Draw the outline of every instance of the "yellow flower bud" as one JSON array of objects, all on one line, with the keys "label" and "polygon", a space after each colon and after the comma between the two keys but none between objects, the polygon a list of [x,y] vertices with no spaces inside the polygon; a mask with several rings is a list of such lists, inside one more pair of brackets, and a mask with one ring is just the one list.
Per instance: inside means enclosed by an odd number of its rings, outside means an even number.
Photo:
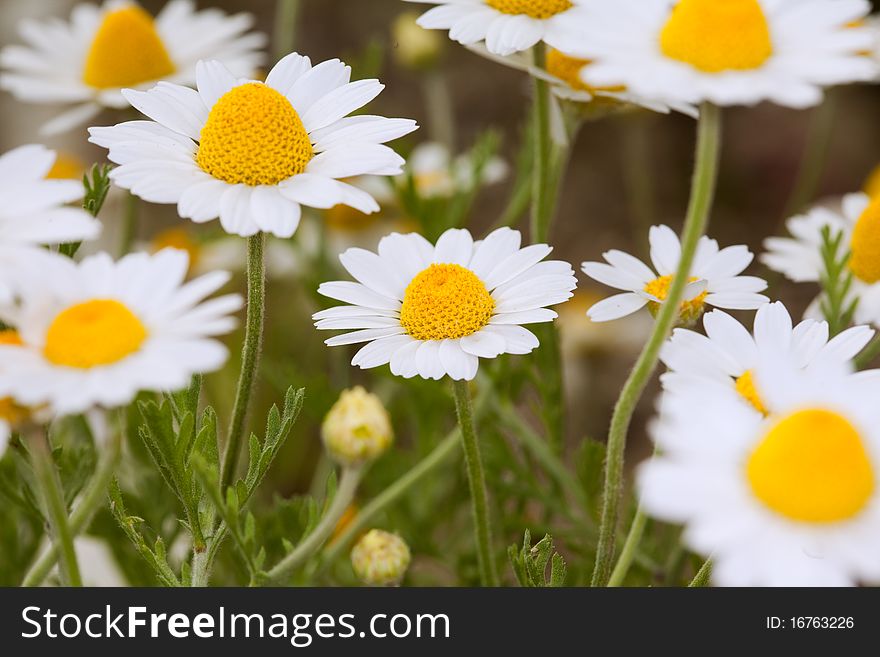
[{"label": "yellow flower bud", "polygon": [[398,16],[392,25],[392,34],[395,45],[394,56],[398,64],[404,67],[417,70],[428,69],[435,65],[440,55],[444,39],[440,33],[435,30],[427,30],[417,25],[416,20],[420,14],[416,12],[405,12]]},{"label": "yellow flower bud", "polygon": [[343,466],[357,465],[374,460],[389,448],[393,440],[393,432],[388,414],[378,397],[359,386],[342,392],[339,399],[329,411],[322,425],[322,438],[331,457]]},{"label": "yellow flower bud", "polygon": [[405,541],[397,535],[377,529],[372,529],[359,540],[352,550],[351,555],[352,564],[357,577],[367,584],[375,586],[396,585],[401,581],[411,561],[411,553]]}]

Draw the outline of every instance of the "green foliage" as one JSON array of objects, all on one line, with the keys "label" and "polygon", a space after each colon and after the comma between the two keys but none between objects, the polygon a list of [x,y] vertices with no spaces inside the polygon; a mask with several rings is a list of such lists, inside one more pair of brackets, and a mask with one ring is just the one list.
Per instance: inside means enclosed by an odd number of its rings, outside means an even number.
[{"label": "green foliage", "polygon": [[[532,547],[531,542],[531,533],[526,529],[521,549],[515,544],[508,547],[508,554],[510,562],[518,583],[523,587],[564,587],[567,574],[567,567],[564,559],[559,553],[555,552],[552,537],[548,534]],[[550,567],[548,575],[548,563]]]},{"label": "green foliage", "polygon": [[854,276],[849,268],[850,252],[845,246],[843,231],[832,234],[830,225],[822,228],[822,242],[821,253],[824,267],[820,280],[823,291],[820,304],[823,315],[828,323],[831,336],[836,335],[851,325],[859,298],[851,293]]},{"label": "green foliage", "polygon": [[[105,201],[111,185],[109,174],[112,169],[110,165],[104,165],[94,164],[90,171],[83,175],[84,195],[83,208],[94,217],[98,216]],[[60,245],[58,250],[61,254],[71,258],[75,256],[81,244],[79,241]]]}]

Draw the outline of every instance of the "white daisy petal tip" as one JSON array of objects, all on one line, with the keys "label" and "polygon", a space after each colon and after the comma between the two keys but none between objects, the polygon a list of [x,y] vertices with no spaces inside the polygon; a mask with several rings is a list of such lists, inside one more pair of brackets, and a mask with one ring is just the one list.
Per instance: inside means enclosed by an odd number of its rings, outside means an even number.
[{"label": "white daisy petal tip", "polygon": [[545,244],[520,248],[520,233],[509,229],[498,229],[477,243],[467,229],[449,229],[432,245],[419,235],[394,233],[380,240],[378,254],[354,247],[341,254],[340,261],[358,282],[334,282],[321,284],[318,293],[352,304],[321,311],[312,316],[318,329],[352,330],[324,341],[328,346],[367,343],[353,358],[352,365],[367,368],[390,364],[392,373],[408,378],[415,375],[435,380],[448,376],[455,380],[471,380],[476,376],[480,358],[494,358],[505,353],[526,354],[538,346],[537,338],[521,324],[553,321],[558,314],[546,307],[567,301],[577,284],[569,263],[544,260],[550,249]]}]

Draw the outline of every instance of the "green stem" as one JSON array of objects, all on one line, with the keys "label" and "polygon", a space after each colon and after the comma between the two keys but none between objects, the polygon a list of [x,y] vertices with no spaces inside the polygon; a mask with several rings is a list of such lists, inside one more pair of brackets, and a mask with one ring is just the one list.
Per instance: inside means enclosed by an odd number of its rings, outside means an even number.
[{"label": "green stem", "polygon": [[139,206],[139,202],[138,198],[128,191],[125,195],[123,221],[120,239],[120,256],[128,254],[133,248],[138,232]]},{"label": "green stem", "polygon": [[637,404],[656,368],[661,348],[670,334],[679,314],[680,305],[689,277],[698,244],[705,231],[716,187],[721,135],[721,113],[719,108],[707,103],[702,106],[698,129],[695,167],[691,191],[691,197],[683,231],[679,265],[666,298],[657,317],[653,331],[622,390],[615,407],[609,431],[606,457],[602,515],[592,586],[605,586],[609,580],[613,562],[620,503],[623,491],[624,455],[628,430]]},{"label": "green stem", "polygon": [[639,505],[631,524],[630,529],[618,560],[610,577],[607,586],[612,587],[617,587],[621,586],[633,562],[647,522],[647,516]]},{"label": "green stem", "polygon": [[785,219],[802,211],[815,197],[821,181],[833,137],[837,104],[837,95],[831,90],[826,96],[824,103],[813,110],[805,148],[794,187],[785,209]]},{"label": "green stem", "polygon": [[221,480],[221,492],[231,485],[235,477],[251,398],[259,365],[262,344],[265,315],[265,233],[259,233],[247,239],[247,308],[245,333],[240,374],[226,448],[224,453]]},{"label": "green stem", "polygon": [[855,358],[854,361],[857,369],[864,369],[868,367],[880,353],[880,335],[876,335],[872,340]]},{"label": "green stem", "polygon": [[210,556],[208,549],[200,551],[194,551],[193,554],[191,570],[191,587],[202,588],[207,587],[209,583],[210,561]]},{"label": "green stem", "polygon": [[66,586],[82,587],[82,581],[73,542],[73,533],[70,526],[67,507],[62,486],[46,435],[36,430],[29,441],[29,449],[36,480],[50,529],[51,537],[56,550],[60,554],[62,582]]},{"label": "green stem", "polygon": [[445,76],[436,71],[424,75],[423,91],[429,119],[430,135],[433,140],[442,144],[448,149],[450,154],[454,156],[456,149],[455,130],[455,117],[449,88]]},{"label": "green stem", "polygon": [[[534,88],[534,119],[535,123],[533,132],[534,146],[534,164],[532,194],[531,239],[533,243],[546,243],[548,239],[554,204],[551,181],[552,171],[551,159],[552,155],[552,145],[550,133],[550,89],[547,81],[533,76]],[[542,42],[533,47],[534,65],[542,70],[545,66],[546,48]]]},{"label": "green stem", "polygon": [[[461,445],[460,431],[457,427],[441,440],[431,452],[359,511],[353,520],[340,535],[327,548],[322,565],[322,569],[333,563],[360,532],[367,527],[376,516],[399,499],[414,486],[448,459]],[[476,403],[479,410],[480,402],[479,398]]]},{"label": "green stem", "polygon": [[712,565],[711,557],[706,560],[689,585],[689,587],[697,588],[698,587],[704,587],[708,586],[711,577],[713,564]]},{"label": "green stem", "polygon": [[352,502],[363,473],[363,467],[348,467],[343,469],[338,488],[334,497],[328,509],[316,527],[299,545],[267,573],[267,583],[280,583],[287,579],[303,562],[319,550],[324,543],[331,535],[339,520]]},{"label": "green stem", "polygon": [[273,50],[276,61],[282,58],[293,51],[295,42],[297,20],[301,7],[301,0],[278,0],[276,5],[275,24],[273,36],[274,49]]},{"label": "green stem", "polygon": [[[102,457],[88,486],[82,495],[79,502],[71,513],[68,524],[73,537],[79,534],[87,529],[96,511],[105,499],[108,485],[121,455],[123,436],[123,430],[113,432],[108,444],[104,446]],[[22,586],[27,587],[40,586],[57,561],[59,553],[57,545],[53,544],[50,548],[43,553],[30,569],[23,581]]]},{"label": "green stem", "polygon": [[453,381],[453,387],[457,413],[464,450],[472,502],[472,509],[477,547],[480,575],[483,586],[499,586],[499,581],[492,546],[487,493],[484,470],[474,423],[473,408],[468,381]]}]

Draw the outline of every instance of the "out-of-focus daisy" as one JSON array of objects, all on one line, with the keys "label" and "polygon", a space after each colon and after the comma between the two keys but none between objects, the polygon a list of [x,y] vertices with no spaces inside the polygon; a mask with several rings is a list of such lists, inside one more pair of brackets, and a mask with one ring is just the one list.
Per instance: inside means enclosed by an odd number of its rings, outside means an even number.
[{"label": "out-of-focus daisy", "polygon": [[585,111],[603,114],[609,111],[640,107],[661,113],[668,113],[673,110],[695,117],[699,114],[695,106],[685,103],[667,103],[655,98],[641,97],[628,91],[623,85],[601,86],[589,85],[583,78],[582,72],[592,64],[591,60],[568,55],[553,47],[546,52],[546,60],[544,68],[536,66],[531,55],[527,53],[516,53],[506,56],[493,55],[482,43],[468,47],[474,52],[503,65],[523,71],[550,83],[552,92],[557,99],[576,103],[582,106]]},{"label": "out-of-focus daisy", "polygon": [[391,234],[380,241],[377,254],[361,249],[350,249],[340,256],[341,263],[358,282],[331,282],[320,285],[320,294],[351,304],[322,311],[314,315],[318,329],[354,330],[325,341],[329,346],[368,343],[355,354],[351,364],[366,369],[390,363],[392,373],[408,378],[415,376],[437,380],[447,375],[456,380],[471,380],[476,376],[479,358],[494,358],[504,353],[528,354],[539,345],[536,336],[521,325],[555,320],[557,313],[546,307],[569,300],[577,283],[570,265],[560,261],[543,261],[552,249],[543,243],[520,248],[520,232],[502,227],[476,243],[466,229],[451,229],[445,232],[434,246],[418,234]]},{"label": "out-of-focus daisy", "polygon": [[[0,456],[1,458],[6,448],[13,429],[22,421],[26,419],[29,415],[28,411],[17,403],[11,397],[0,397]],[[21,344],[21,340],[17,332],[9,329],[0,330],[0,347],[5,346],[17,346]]]},{"label": "out-of-focus daisy", "polygon": [[216,272],[184,284],[189,261],[185,253],[170,248],[155,255],[131,254],[114,263],[105,253],[89,257],[78,264],[59,255],[43,261],[40,274],[28,276],[18,305],[4,310],[1,320],[16,328],[22,344],[0,346],[0,394],[28,407],[46,405],[58,415],[83,412],[94,407],[116,407],[129,403],[140,390],[175,390],[187,385],[192,374],[216,370],[227,360],[227,349],[211,337],[231,331],[236,320],[229,315],[241,307],[241,298],[235,294],[204,301],[228,281],[228,273]]},{"label": "out-of-focus daisy", "polygon": [[42,146],[28,145],[12,150],[0,156],[0,277],[0,302],[8,302],[12,293],[13,278],[21,278],[23,268],[30,267],[44,252],[39,245],[52,245],[95,238],[100,231],[101,224],[81,208],[67,207],[63,204],[80,200],[85,192],[82,183],[74,180],[46,179],[56,161],[56,154]]},{"label": "out-of-focus daisy", "polygon": [[584,5],[590,4],[585,0],[407,0],[411,2],[440,5],[429,10],[419,18],[418,24],[427,29],[449,30],[449,37],[464,45],[470,45],[483,41],[490,52],[499,55],[507,55],[528,49],[542,41],[555,47],[565,35],[570,24],[582,19]]},{"label": "out-of-focus daisy", "polygon": [[822,87],[871,79],[877,74],[877,64],[862,54],[871,47],[874,37],[868,28],[855,24],[871,10],[868,0],[650,0],[616,0],[612,2],[584,3],[584,20],[568,24],[571,33],[558,47],[567,52],[597,61],[582,71],[586,83],[596,86],[622,85],[639,96],[697,104],[707,101],[720,105],[753,105],[765,100],[797,108],[814,105],[822,101]]},{"label": "out-of-focus daisy", "polygon": [[[599,282],[626,292],[608,298],[592,306],[587,314],[592,321],[600,322],[613,320],[633,313],[647,305],[652,313],[656,313],[667,295],[680,259],[681,248],[678,236],[668,226],[653,226],[649,233],[651,259],[656,272],[634,256],[615,250],[602,254],[607,263],[585,262],[582,267],[585,274]],[[720,249],[716,241],[704,236],[699,242],[690,278],[680,310],[680,321],[686,324],[694,322],[703,312],[706,305],[722,308],[742,310],[755,309],[768,302],[768,298],[760,294],[767,286],[764,280],[756,277],[739,275],[752,263],[753,255],[743,244]]]},{"label": "out-of-focus daisy", "polygon": [[735,393],[762,413],[766,413],[763,396],[757,387],[754,374],[761,353],[776,351],[790,353],[794,364],[804,368],[822,365],[828,358],[839,364],[847,364],[864,348],[874,335],[874,331],[865,326],[855,327],[844,331],[829,341],[829,328],[827,322],[808,319],[793,327],[791,315],[780,301],[760,307],[755,317],[753,334],[727,313],[717,310],[706,314],[703,319],[706,335],[685,329],[676,329],[661,353],[661,358],[671,371],[663,376],[664,387],[668,389],[683,385],[701,384],[718,385]]},{"label": "out-of-focus daisy", "polygon": [[197,11],[193,0],[170,0],[155,19],[133,0],[109,0],[101,6],[83,3],[74,7],[69,23],[56,18],[44,21],[28,20],[22,22],[19,32],[26,45],[7,46],[0,53],[0,63],[6,71],[0,78],[0,85],[22,100],[35,103],[73,106],[43,127],[44,133],[57,133],[85,123],[97,115],[102,108],[124,108],[129,105],[121,93],[121,89],[145,87],[161,79],[189,85],[195,83],[195,66],[199,60],[209,58],[221,60],[238,76],[251,76],[264,59],[259,51],[265,42],[265,35],[248,32],[254,21],[250,14],[227,15],[217,9]]},{"label": "out-of-focus daisy", "polygon": [[[460,191],[466,190],[474,181],[476,175],[474,159],[466,153],[454,158],[447,147],[437,142],[427,142],[416,147],[410,155],[407,164],[407,175],[411,176],[418,195],[423,198],[448,198]],[[483,185],[491,185],[503,181],[508,174],[509,168],[502,158],[494,156],[483,167],[480,179],[477,183]]]},{"label": "out-of-focus daisy", "polygon": [[198,91],[163,82],[147,92],[123,91],[133,106],[154,120],[126,122],[112,127],[90,129],[92,142],[109,149],[109,159],[120,165],[110,174],[115,183],[149,202],[176,204],[181,217],[201,223],[218,218],[226,232],[248,237],[262,231],[289,238],[299,225],[302,205],[324,209],[343,203],[367,213],[380,209],[371,195],[340,180],[359,175],[398,175],[404,160],[385,144],[417,129],[415,121],[366,115],[346,116],[376,98],[384,87],[376,80],[350,81],[351,69],[338,60],[329,60],[313,67],[309,58],[294,53],[281,60],[263,82],[238,79],[218,62],[200,62],[197,68]]},{"label": "out-of-focus daisy", "polygon": [[[795,282],[819,282],[824,272],[822,253],[824,228],[830,229],[832,239],[837,234],[844,234],[840,250],[850,249],[849,267],[854,279],[846,302],[858,298],[853,320],[858,324],[880,324],[880,198],[870,199],[866,194],[854,194],[844,197],[839,207],[824,205],[813,208],[806,214],[789,219],[786,225],[793,238],[770,237],[764,243],[766,251],[760,258],[764,264]],[[816,314],[815,302],[808,313]]]},{"label": "out-of-focus daisy", "polygon": [[720,585],[751,586],[837,586],[880,582],[880,563],[875,552],[880,539],[880,495],[877,487],[880,462],[880,412],[877,379],[853,375],[842,363],[825,360],[817,367],[801,368],[792,353],[760,351],[755,374],[765,408],[765,414],[715,386],[699,384],[666,393],[653,432],[660,454],[641,467],[638,478],[642,505],[651,516],[686,525],[682,539],[694,550],[713,558],[713,580]]},{"label": "out-of-focus daisy", "polygon": [[865,181],[863,188],[864,193],[868,195],[871,199],[880,196],[880,165],[878,165],[873,169],[872,169]]}]

